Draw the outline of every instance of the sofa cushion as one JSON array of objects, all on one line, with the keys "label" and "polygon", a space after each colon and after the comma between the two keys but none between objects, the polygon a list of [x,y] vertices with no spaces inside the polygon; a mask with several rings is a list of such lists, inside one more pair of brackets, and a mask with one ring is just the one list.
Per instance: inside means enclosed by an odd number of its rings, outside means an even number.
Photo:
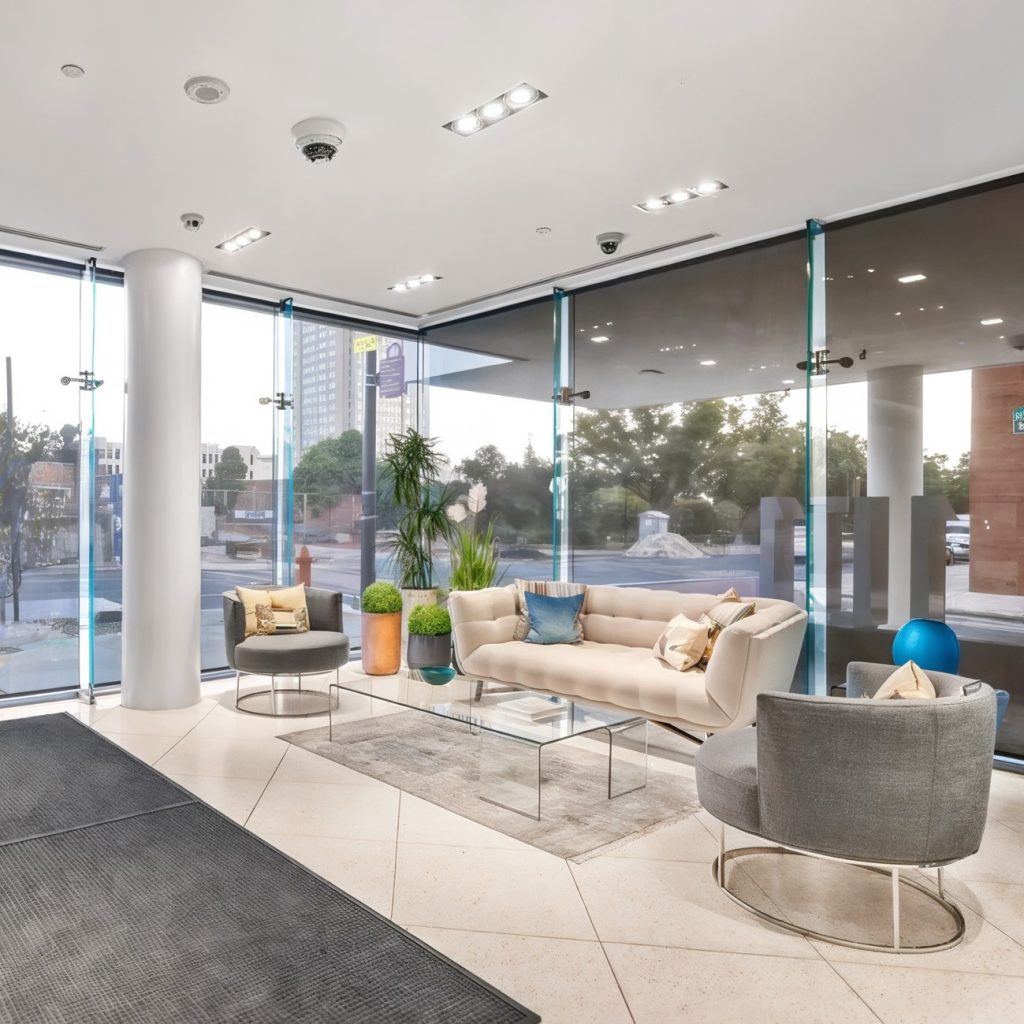
[{"label": "sofa cushion", "polygon": [[234,652],[236,667],[239,671],[256,674],[294,674],[332,671],[347,662],[349,651],[349,637],[343,633],[313,630],[301,633],[279,633],[263,636],[256,635],[249,637],[235,647]]},{"label": "sofa cushion", "polygon": [[680,613],[693,621],[718,601],[713,595],[690,594],[634,588],[603,586],[589,586],[581,616],[584,639],[605,643],[614,643],[651,649],[670,620]]},{"label": "sofa cushion", "polygon": [[710,732],[729,723],[727,715],[706,695],[703,672],[695,670],[682,674],[655,658],[650,648],[640,649],[623,645],[585,641],[574,645],[541,646],[516,643],[485,643],[461,660],[465,674],[536,689],[546,690],[582,700],[610,704],[655,719],[682,719]]}]

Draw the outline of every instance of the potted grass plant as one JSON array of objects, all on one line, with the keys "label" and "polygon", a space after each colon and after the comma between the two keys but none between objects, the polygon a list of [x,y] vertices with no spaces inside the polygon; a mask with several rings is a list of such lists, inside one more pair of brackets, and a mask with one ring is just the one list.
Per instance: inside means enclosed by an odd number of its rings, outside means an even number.
[{"label": "potted grass plant", "polygon": [[398,515],[396,531],[390,546],[390,561],[402,595],[402,647],[408,634],[408,620],[411,610],[418,605],[437,603],[438,595],[434,580],[434,546],[438,543],[448,543],[452,533],[452,524],[445,511],[453,495],[449,486],[441,484],[440,477],[448,462],[437,449],[437,441],[411,428],[404,433],[390,435],[385,451],[382,484]]},{"label": "potted grass plant", "polygon": [[379,581],[366,587],[363,591],[361,605],[362,641],[362,668],[368,675],[389,675],[397,672],[401,663],[402,596],[397,587],[390,583]]},{"label": "potted grass plant", "polygon": [[471,486],[467,495],[461,498],[447,508],[447,514],[453,525],[448,540],[451,566],[450,573],[450,586],[452,590],[479,590],[494,586],[498,579],[498,553],[494,538],[493,519],[489,517],[485,527],[480,529],[480,520],[486,510],[487,488],[480,482]]},{"label": "potted grass plant", "polygon": [[406,658],[409,668],[416,669],[449,667],[451,660],[451,619],[447,610],[435,604],[422,604],[414,607],[410,612],[408,624],[409,633]]}]

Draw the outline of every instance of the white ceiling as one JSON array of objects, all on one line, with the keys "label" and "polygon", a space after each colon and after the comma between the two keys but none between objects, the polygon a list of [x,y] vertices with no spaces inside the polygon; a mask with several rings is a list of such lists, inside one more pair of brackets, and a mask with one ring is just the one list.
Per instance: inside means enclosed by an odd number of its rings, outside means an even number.
[{"label": "white ceiling", "polygon": [[[1024,91],[1018,45],[1024,36],[1024,6],[1017,0],[865,0],[858,4],[789,0],[784,3],[587,0],[372,2],[233,0],[174,2],[38,0],[6,7],[0,30],[0,225],[105,246],[100,262],[114,267],[133,249],[168,245],[201,258],[211,286],[247,290],[216,275],[227,274],[273,285],[267,293],[321,295],[397,312],[386,319],[402,324],[540,279],[558,278],[601,259],[593,238],[602,230],[622,230],[628,255],[713,231],[716,247],[996,173],[1024,165]],[[444,122],[524,79],[546,91],[551,98],[475,137],[460,138],[440,128]],[[308,116],[333,116],[348,125],[348,140],[330,166],[310,167],[293,147],[289,127]],[[653,216],[632,209],[633,202],[712,176],[730,183],[728,192]],[[225,104],[205,108],[186,99],[182,83],[197,73],[222,77],[233,90]],[[251,223],[272,231],[271,237],[234,256],[213,246]],[[431,271],[445,280],[403,296],[386,291],[398,279]],[[82,258],[81,251],[0,234],[0,244]],[[196,236],[182,230],[179,214],[200,211],[207,221]],[[58,70],[67,61],[84,66],[85,78],[69,81]]]}]

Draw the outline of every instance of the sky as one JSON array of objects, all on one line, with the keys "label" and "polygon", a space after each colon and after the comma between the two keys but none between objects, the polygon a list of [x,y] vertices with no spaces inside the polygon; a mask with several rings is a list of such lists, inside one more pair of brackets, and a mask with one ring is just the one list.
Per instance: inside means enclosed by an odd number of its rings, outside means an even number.
[{"label": "sky", "polygon": [[[77,376],[82,365],[80,350],[81,290],[76,279],[0,267],[0,355],[12,357],[16,417],[58,427],[79,420],[77,387],[60,385],[61,375]],[[202,359],[202,441],[219,445],[252,444],[268,455],[272,450],[273,409],[258,402],[273,392],[274,318],[266,314],[204,304]],[[531,441],[540,456],[551,455],[552,411],[548,402],[431,388],[429,430],[454,464],[488,443],[496,445],[509,459],[518,460]],[[105,383],[96,393],[96,434],[111,440],[123,440],[124,346],[123,290],[113,286],[98,287],[97,374]],[[924,432],[926,452],[947,454],[954,463],[970,445],[970,371],[926,375],[924,385]],[[828,386],[828,415],[830,427],[866,435],[866,382]],[[783,408],[793,423],[805,417],[804,392],[792,391]]]}]

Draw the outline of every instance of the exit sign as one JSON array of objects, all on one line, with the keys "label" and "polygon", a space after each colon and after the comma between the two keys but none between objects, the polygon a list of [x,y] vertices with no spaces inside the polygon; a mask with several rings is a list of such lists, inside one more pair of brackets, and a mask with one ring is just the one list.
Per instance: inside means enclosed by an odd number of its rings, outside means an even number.
[{"label": "exit sign", "polygon": [[1013,430],[1013,434],[1024,434],[1024,406],[1014,408],[1012,416]]}]

